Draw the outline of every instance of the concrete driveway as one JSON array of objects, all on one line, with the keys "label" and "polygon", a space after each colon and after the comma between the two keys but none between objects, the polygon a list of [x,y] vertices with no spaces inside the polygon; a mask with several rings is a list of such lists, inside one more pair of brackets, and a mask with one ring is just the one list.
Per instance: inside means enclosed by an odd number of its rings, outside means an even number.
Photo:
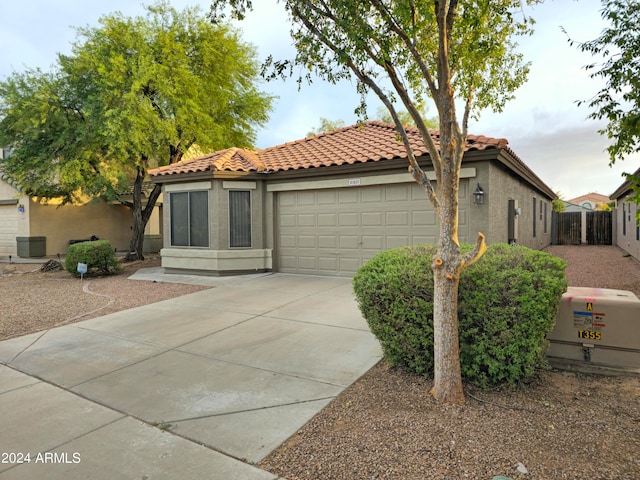
[{"label": "concrete driveway", "polygon": [[[350,279],[326,277],[271,274],[206,280],[218,284],[213,289],[1,342],[0,360],[0,479],[76,479],[85,478],[176,479],[274,479],[278,477],[253,466],[288,438],[381,358],[381,350],[358,311],[352,292]],[[149,275],[149,279],[167,280],[161,273]]]}]

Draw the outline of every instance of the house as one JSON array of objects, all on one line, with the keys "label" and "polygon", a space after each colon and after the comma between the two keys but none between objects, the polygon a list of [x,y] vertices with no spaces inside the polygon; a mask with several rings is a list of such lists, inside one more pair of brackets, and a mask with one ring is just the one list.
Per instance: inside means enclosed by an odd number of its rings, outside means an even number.
[{"label": "house", "polygon": [[[45,203],[34,197],[26,196],[7,182],[0,180],[0,257],[34,257],[53,256],[66,253],[70,241],[88,239],[95,235],[99,238],[108,240],[117,251],[128,251],[133,223],[131,212],[128,208],[118,203],[109,204],[101,201],[88,201],[81,205],[62,205],[54,201]],[[147,246],[146,252],[159,251],[161,242],[158,241],[162,233],[161,218],[161,202],[147,225],[145,238]]]},{"label": "house", "polygon": [[[611,202],[610,198],[604,195],[594,192],[586,194],[566,201],[570,204],[577,205],[587,210],[596,210],[603,204],[607,204]],[[575,209],[570,211],[576,211]]]},{"label": "house", "polygon": [[[248,272],[273,271],[304,274],[350,276],[367,260],[381,250],[399,246],[437,242],[438,226],[434,212],[423,191],[407,171],[408,164],[406,152],[391,124],[372,121],[257,151],[231,148],[149,171],[151,181],[162,185],[165,202],[163,223],[168,226],[161,252],[163,267],[170,273],[186,272],[218,275]],[[515,242],[538,250],[550,244],[551,201],[556,197],[553,191],[520,160],[504,139],[468,135],[461,171],[459,215],[459,240],[473,244],[478,231],[485,233],[488,242]],[[420,162],[431,179],[436,179],[417,129],[409,129],[408,133]],[[438,132],[431,132],[435,142],[439,141]]]},{"label": "house", "polygon": [[563,212],[580,212],[580,213],[588,211],[592,211],[595,209],[588,203],[586,203],[587,207],[579,204],[575,204],[568,201],[562,200],[560,200],[564,203],[564,208]]},{"label": "house", "polygon": [[[640,226],[638,222],[638,215],[640,212],[640,205],[631,199],[635,196],[634,188],[634,184],[631,180],[627,180],[618,187],[611,195],[611,199],[616,201],[616,207],[613,212],[614,218],[613,226],[615,243],[621,248],[640,261]],[[640,175],[640,168],[633,174],[637,179]]]}]

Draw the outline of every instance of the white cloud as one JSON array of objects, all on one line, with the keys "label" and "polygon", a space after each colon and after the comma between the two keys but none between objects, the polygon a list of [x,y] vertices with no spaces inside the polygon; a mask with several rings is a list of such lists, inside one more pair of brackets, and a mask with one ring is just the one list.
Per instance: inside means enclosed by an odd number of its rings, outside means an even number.
[{"label": "white cloud", "polygon": [[[537,19],[536,32],[532,37],[520,39],[521,51],[533,63],[529,81],[518,90],[515,101],[509,103],[502,114],[484,113],[479,121],[470,126],[470,132],[509,139],[512,148],[547,184],[571,197],[592,191],[609,194],[622,183],[621,171],[635,171],[640,160],[637,155],[610,169],[606,152],[607,140],[596,133],[598,128],[594,122],[585,120],[589,112],[586,107],[578,108],[575,101],[589,99],[599,88],[600,84],[588,76],[582,67],[592,59],[570,45],[560,27],[564,27],[573,39],[583,41],[595,38],[602,29],[599,0],[553,0],[525,9],[526,13]],[[67,0],[63,2],[45,2],[41,0],[22,0],[18,2],[0,1],[0,17],[4,20],[0,32],[0,79],[25,66],[47,69],[55,62],[57,52],[68,52],[76,33],[70,26],[96,25],[100,16],[118,10],[127,15],[141,15],[144,11],[141,3],[152,4],[153,0]],[[258,135],[258,147],[266,147],[303,138],[310,129],[317,126],[321,117],[351,124],[357,120],[353,112],[359,101],[354,85],[344,82],[336,86],[317,80],[311,85],[304,84],[299,93],[297,83],[292,79],[284,83],[280,81],[262,84],[261,90],[280,96],[269,123]],[[261,61],[271,54],[276,59],[290,59],[295,53],[289,34],[290,28],[282,2],[261,0],[254,2],[255,9],[240,26],[244,40],[255,45]],[[210,0],[171,0],[171,4],[178,9],[198,4],[204,13],[209,12]],[[379,102],[372,97],[368,112],[375,112]]]}]

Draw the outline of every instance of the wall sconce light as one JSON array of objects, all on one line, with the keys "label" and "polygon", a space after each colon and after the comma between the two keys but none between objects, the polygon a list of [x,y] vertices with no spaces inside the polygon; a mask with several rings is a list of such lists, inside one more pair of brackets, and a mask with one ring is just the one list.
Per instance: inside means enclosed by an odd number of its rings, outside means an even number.
[{"label": "wall sconce light", "polygon": [[483,204],[484,202],[484,195],[485,193],[481,187],[478,182],[476,190],[473,193],[473,202],[476,204]]},{"label": "wall sconce light", "polygon": [[23,214],[25,210],[23,204],[19,204],[18,207],[18,212],[21,214]]}]

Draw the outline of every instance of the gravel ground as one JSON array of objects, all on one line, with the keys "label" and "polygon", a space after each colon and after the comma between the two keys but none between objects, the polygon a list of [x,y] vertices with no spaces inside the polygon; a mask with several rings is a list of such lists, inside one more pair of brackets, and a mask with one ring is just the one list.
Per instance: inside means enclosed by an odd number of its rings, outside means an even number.
[{"label": "gravel ground", "polygon": [[[382,361],[350,387],[287,442],[263,461],[260,467],[291,480],[430,479],[459,479],[490,480],[495,476],[504,476],[514,479],[595,479],[640,480],[640,377],[608,377],[558,371],[544,371],[529,384],[518,388],[483,392],[468,386],[466,404],[458,406],[437,405],[428,393],[431,381],[389,367]],[[553,246],[547,251],[568,261],[567,278],[571,286],[596,286],[631,290],[640,296],[640,263],[628,257],[617,247],[575,247]]]},{"label": "gravel ground", "polygon": [[[501,474],[514,479],[601,479],[640,480],[640,378],[598,376],[558,371],[544,371],[529,384],[518,388],[483,392],[466,386],[467,398],[465,405],[445,406],[436,404],[429,395],[430,380],[389,368],[383,360],[349,388],[298,432],[262,462],[260,467],[291,480],[432,479],[460,479],[489,480]],[[0,265],[0,339],[32,332],[197,291],[207,287],[126,280],[137,268],[158,265],[157,258],[125,266],[126,272],[116,276],[90,279],[82,284],[64,272],[44,273],[37,271],[38,265]],[[596,286],[629,290],[640,296],[640,264],[616,247],[573,247],[553,246],[547,251],[568,261],[567,276],[571,286]]]},{"label": "gravel ground", "polygon": [[41,264],[0,264],[0,340],[48,329],[58,325],[84,320],[126,309],[148,304],[202,290],[210,287],[179,284],[130,280],[126,278],[140,268],[159,266],[160,260],[155,256],[142,261],[123,264],[123,273],[116,275],[81,279],[71,277],[67,271],[47,272],[40,272]]}]

